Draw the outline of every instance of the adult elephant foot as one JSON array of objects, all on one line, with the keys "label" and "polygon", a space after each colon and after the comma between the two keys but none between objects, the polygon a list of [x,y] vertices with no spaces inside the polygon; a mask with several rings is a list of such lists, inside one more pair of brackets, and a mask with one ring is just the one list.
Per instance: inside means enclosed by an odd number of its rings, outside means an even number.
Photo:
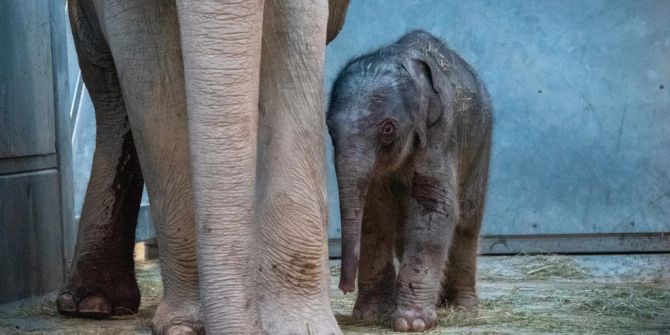
[{"label": "adult elephant foot", "polygon": [[115,268],[108,263],[91,266],[84,271],[74,270],[66,285],[59,292],[56,303],[59,313],[66,315],[88,318],[103,318],[115,315],[124,315],[137,313],[140,302],[140,293],[132,270]]},{"label": "adult elephant foot", "polygon": [[436,322],[436,312],[434,307],[430,308],[415,306],[398,306],[396,310],[392,315],[393,329],[400,332],[419,332],[429,330],[435,326]]},{"label": "adult elephant foot", "polygon": [[319,299],[315,299],[311,301],[301,301],[299,306],[294,299],[277,300],[273,303],[269,303],[268,298],[260,300],[263,329],[268,334],[292,334],[321,335],[342,334],[330,308],[329,300]]},{"label": "adult elephant foot", "polygon": [[163,299],[159,304],[152,320],[152,334],[157,335],[199,335],[206,334],[200,317],[201,315],[199,306],[197,301],[185,301],[183,300],[176,302]]},{"label": "adult elephant foot", "polygon": [[270,327],[263,327],[264,331],[269,334],[303,334],[310,335],[314,334],[333,335],[337,335],[342,334],[338,326],[336,321],[325,320],[326,315],[323,313],[325,315],[313,315],[311,316],[303,315],[299,318],[295,318],[280,316],[278,316],[266,322]]}]

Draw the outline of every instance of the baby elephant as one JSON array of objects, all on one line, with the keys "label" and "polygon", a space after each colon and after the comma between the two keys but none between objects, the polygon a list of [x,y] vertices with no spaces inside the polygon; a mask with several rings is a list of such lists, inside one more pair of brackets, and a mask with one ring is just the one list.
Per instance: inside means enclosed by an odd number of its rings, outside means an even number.
[{"label": "baby elephant", "polygon": [[470,66],[444,43],[426,32],[413,31],[393,44],[351,61],[339,75],[333,87],[327,122],[334,144],[342,217],[342,263],[340,289],[345,293],[355,291],[357,269],[359,294],[352,315],[358,319],[390,318],[396,331],[421,331],[429,329],[436,324],[436,305],[446,303],[469,309],[478,304],[475,286],[478,240],[485,200],[492,130],[492,109],[487,91]]}]

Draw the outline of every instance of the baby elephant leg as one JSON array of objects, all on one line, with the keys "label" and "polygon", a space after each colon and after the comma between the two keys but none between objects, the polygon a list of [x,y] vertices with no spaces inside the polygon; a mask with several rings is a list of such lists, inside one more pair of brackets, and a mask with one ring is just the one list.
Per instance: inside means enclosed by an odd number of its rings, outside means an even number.
[{"label": "baby elephant leg", "polygon": [[358,295],[353,311],[353,317],[358,320],[372,320],[382,318],[390,313],[395,305],[394,299],[396,275],[393,260],[394,227],[397,216],[393,196],[389,190],[379,185],[371,185],[368,191],[367,201],[364,212],[361,241],[361,252],[359,264]]},{"label": "baby elephant leg", "polygon": [[483,217],[488,171],[488,153],[479,158],[480,159],[463,185],[462,194],[460,198],[460,220],[455,232],[450,250],[448,267],[446,269],[444,287],[440,303],[447,304],[470,311],[474,310],[478,303],[476,288],[476,269],[479,234]]},{"label": "baby elephant leg", "polygon": [[450,305],[468,311],[475,311],[478,301],[475,284],[476,284],[476,267],[478,244],[479,226],[475,227],[465,226],[464,224],[474,223],[470,220],[460,222],[454,234],[452,245],[450,249],[448,266],[445,272],[446,279],[440,301],[440,305]]},{"label": "baby elephant leg", "polygon": [[397,331],[422,331],[432,328],[436,322],[436,307],[440,293],[442,289],[441,285],[448,252],[448,247],[451,241],[458,212],[455,189],[452,185],[456,178],[450,175],[417,174],[413,178],[404,250],[397,280],[397,307],[392,316],[393,320],[393,328]]}]

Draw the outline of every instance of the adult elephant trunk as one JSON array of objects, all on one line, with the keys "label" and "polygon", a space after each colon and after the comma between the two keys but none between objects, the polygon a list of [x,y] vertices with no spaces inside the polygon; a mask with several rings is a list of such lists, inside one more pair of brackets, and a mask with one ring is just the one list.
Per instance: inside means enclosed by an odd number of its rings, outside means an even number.
[{"label": "adult elephant trunk", "polygon": [[339,287],[344,293],[354,292],[356,285],[356,279],[360,250],[360,245],[363,215],[365,204],[365,199],[369,183],[371,167],[360,165],[372,165],[370,164],[360,164],[365,160],[361,158],[355,159],[340,158],[336,162],[338,182],[340,193],[340,203],[342,223],[342,250],[341,273]]}]

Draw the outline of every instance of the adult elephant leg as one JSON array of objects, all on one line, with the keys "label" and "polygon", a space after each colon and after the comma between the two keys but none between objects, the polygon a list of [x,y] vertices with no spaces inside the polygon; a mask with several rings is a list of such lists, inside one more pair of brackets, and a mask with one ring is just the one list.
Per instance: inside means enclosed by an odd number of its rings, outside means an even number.
[{"label": "adult elephant leg", "polygon": [[96,1],[96,9],[115,60],[117,70],[124,96],[140,162],[149,194],[152,215],[156,230],[164,292],[152,322],[154,334],[194,334],[203,332],[199,317],[195,230],[193,214],[186,106],[177,12],[174,0],[139,1]]},{"label": "adult elephant leg", "polygon": [[69,1],[69,10],[82,76],[94,104],[96,119],[96,146],[93,158],[93,165],[80,221],[74,260],[69,276],[57,299],[57,310],[63,314],[97,318],[112,315],[136,313],[140,302],[140,295],[134,275],[133,247],[135,240],[135,232],[143,185],[143,180],[126,112],[124,100],[111,53],[105,40],[90,1]]},{"label": "adult elephant leg", "polygon": [[260,289],[259,306],[264,331],[273,334],[340,334],[330,305],[329,292],[329,270],[327,252],[327,211],[325,187],[325,117],[323,107],[323,81],[328,1],[290,1],[266,0],[263,27],[263,44],[261,62],[260,106],[257,196],[257,218],[259,226],[261,247],[258,271]]},{"label": "adult elephant leg", "polygon": [[253,214],[256,165],[259,78],[262,24],[263,1],[202,0],[198,1],[178,0],[187,95],[195,210],[198,236],[198,262],[201,291],[201,302],[204,309],[206,327],[208,334],[261,334],[261,325],[257,306],[256,265],[256,227]]}]

